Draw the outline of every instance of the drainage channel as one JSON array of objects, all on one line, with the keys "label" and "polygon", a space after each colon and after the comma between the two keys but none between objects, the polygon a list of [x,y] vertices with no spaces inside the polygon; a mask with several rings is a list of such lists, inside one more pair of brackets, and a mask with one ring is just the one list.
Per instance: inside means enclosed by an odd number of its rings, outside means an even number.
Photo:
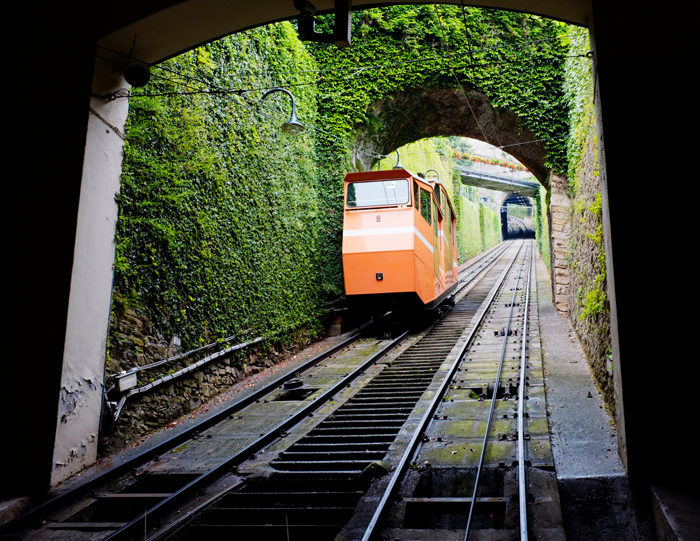
[{"label": "drainage channel", "polygon": [[505,264],[499,261],[490,273],[417,341],[395,358],[380,362],[384,367],[324,418],[292,442],[282,441],[266,449],[267,458],[262,463],[241,467],[239,474],[247,478],[215,502],[192,513],[192,517],[175,532],[157,537],[181,540],[204,538],[214,540],[259,535],[265,539],[307,539],[332,540],[356,514],[356,508],[375,478],[384,476],[392,470],[385,459],[396,442],[412,432],[418,404],[434,384],[446,358],[462,335]]}]

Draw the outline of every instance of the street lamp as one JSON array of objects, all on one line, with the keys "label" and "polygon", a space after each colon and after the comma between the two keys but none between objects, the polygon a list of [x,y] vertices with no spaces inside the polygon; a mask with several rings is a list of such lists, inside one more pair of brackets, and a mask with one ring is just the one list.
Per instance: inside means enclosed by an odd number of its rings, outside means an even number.
[{"label": "street lamp", "polygon": [[291,117],[286,123],[282,125],[282,130],[294,135],[299,133],[305,129],[305,128],[298,120],[296,116],[295,103],[295,98],[291,92],[282,88],[275,88],[266,92],[261,98],[261,102],[269,95],[274,92],[283,92],[290,96],[292,103]]},{"label": "street lamp", "polygon": [[426,171],[426,177],[429,172],[435,172],[437,176],[437,181],[440,182],[440,177],[439,172],[433,169],[429,169],[431,170]]},{"label": "street lamp", "polygon": [[397,156],[397,162],[395,166],[393,168],[394,170],[399,169],[404,169],[404,167],[400,162],[400,154],[398,149],[396,150]]}]

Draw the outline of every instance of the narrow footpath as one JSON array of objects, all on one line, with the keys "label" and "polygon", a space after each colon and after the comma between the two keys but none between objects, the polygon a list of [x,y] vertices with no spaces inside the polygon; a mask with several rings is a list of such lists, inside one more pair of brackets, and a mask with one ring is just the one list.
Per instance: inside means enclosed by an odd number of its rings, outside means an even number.
[{"label": "narrow footpath", "polygon": [[616,427],[613,419],[607,412],[578,338],[568,319],[557,311],[552,301],[552,289],[550,275],[542,259],[538,257],[537,270],[540,334],[543,350],[546,392],[550,431],[567,541],[641,541],[649,539],[651,523],[646,513],[636,513],[633,497],[629,489],[624,467],[618,455]]}]

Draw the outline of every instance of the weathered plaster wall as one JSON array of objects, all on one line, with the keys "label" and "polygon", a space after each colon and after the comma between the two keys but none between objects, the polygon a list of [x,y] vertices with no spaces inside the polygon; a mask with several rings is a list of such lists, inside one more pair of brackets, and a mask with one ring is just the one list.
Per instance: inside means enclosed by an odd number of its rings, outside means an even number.
[{"label": "weathered plaster wall", "polygon": [[[94,96],[91,100],[82,180],[68,311],[61,380],[58,403],[51,481],[52,486],[59,483],[93,462],[97,454],[97,443],[102,401],[105,352],[110,310],[110,295],[113,271],[117,209],[114,197],[120,186],[121,162],[124,141],[121,135],[128,111],[127,100],[108,101]],[[105,62],[97,60],[94,86],[95,93],[100,94],[128,86],[120,74]]]}]

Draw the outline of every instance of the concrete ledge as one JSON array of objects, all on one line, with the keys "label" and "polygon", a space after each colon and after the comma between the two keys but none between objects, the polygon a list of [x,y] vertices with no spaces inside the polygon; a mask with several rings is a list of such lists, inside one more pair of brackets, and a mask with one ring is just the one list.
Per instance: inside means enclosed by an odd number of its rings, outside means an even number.
[{"label": "concrete ledge", "polygon": [[688,489],[673,486],[651,485],[651,497],[657,537],[657,541],[691,541],[700,539],[700,497],[697,491],[692,492]]},{"label": "concrete ledge", "polygon": [[29,497],[19,497],[10,499],[0,500],[0,525],[5,524],[16,518],[25,511],[27,510],[31,503],[32,499]]}]

